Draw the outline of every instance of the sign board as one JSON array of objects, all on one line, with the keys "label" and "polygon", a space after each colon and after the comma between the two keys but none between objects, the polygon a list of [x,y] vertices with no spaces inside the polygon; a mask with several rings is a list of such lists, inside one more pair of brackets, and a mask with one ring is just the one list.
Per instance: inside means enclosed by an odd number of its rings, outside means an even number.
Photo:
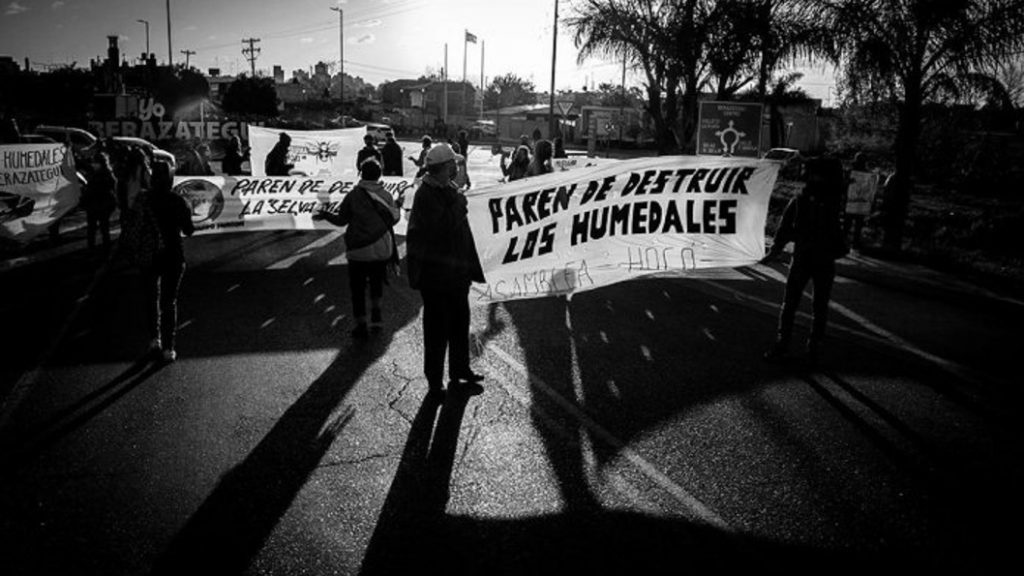
[{"label": "sign board", "polygon": [[700,111],[697,138],[697,155],[706,155],[749,157],[758,158],[761,146],[761,129],[763,104],[759,103],[706,101],[700,103]]},{"label": "sign board", "polygon": [[573,106],[573,102],[569,101],[560,101],[556,103],[559,112],[562,117],[567,117]]}]

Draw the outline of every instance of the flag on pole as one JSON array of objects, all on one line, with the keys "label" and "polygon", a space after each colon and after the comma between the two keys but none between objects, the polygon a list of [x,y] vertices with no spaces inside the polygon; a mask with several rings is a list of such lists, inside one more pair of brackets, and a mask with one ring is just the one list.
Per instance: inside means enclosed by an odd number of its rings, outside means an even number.
[{"label": "flag on pole", "polygon": [[471,33],[467,30],[465,32],[465,40],[466,42],[475,43],[477,42],[477,36]]}]

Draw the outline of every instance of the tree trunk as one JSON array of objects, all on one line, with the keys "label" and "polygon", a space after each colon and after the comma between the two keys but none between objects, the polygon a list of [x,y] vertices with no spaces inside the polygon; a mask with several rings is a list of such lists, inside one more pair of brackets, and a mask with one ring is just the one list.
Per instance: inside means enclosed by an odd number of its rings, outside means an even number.
[{"label": "tree trunk", "polygon": [[904,102],[900,109],[898,130],[895,145],[896,167],[896,177],[892,190],[887,190],[883,203],[883,246],[890,251],[898,251],[902,248],[906,219],[908,215],[911,195],[914,186],[917,144],[920,131],[922,100],[920,82],[908,82]]}]

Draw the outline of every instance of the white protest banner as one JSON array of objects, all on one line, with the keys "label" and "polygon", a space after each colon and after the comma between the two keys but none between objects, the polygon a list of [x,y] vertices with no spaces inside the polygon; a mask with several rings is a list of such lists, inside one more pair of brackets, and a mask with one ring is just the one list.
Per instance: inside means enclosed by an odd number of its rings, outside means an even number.
[{"label": "white protest banner", "polygon": [[10,144],[0,146],[0,236],[19,241],[26,241],[44,231],[59,218],[77,206],[80,196],[79,185],[72,156],[62,144]]},{"label": "white protest banner", "polygon": [[249,126],[251,169],[253,177],[265,177],[265,158],[278,142],[281,133],[287,133],[291,138],[288,157],[288,163],[294,164],[293,174],[317,178],[357,178],[356,161],[358,150],[364,146],[365,127],[317,131],[307,131]]},{"label": "white protest banner", "polygon": [[[208,234],[236,231],[337,229],[327,222],[313,222],[312,215],[321,210],[336,212],[344,196],[359,183],[356,178],[258,177],[205,177],[174,177],[174,192],[183,197],[191,208],[193,223],[198,234]],[[384,186],[396,199],[401,195],[409,195],[403,206],[411,207],[413,178],[386,177],[381,180]],[[395,233],[404,234],[407,219],[403,217],[395,227]]]},{"label": "white protest banner", "polygon": [[647,275],[697,276],[704,269],[750,265],[764,257],[764,236],[769,198],[777,175],[778,163],[751,159],[673,156],[637,159],[549,174],[468,193],[469,217],[487,283],[474,285],[471,300],[477,304],[555,295],[568,295]]},{"label": "white protest banner", "polygon": [[852,215],[869,216],[871,212],[871,208],[873,204],[879,181],[879,174],[875,172],[851,171],[850,176],[851,181],[848,187],[847,196],[846,213]]}]

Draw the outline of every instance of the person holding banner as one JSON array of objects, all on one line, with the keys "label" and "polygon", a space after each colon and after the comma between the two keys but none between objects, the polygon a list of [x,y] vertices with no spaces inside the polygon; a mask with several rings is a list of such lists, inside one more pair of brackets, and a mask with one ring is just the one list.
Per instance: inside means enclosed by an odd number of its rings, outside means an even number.
[{"label": "person holding banner", "polygon": [[356,168],[359,172],[364,161],[371,158],[375,159],[379,165],[382,161],[382,156],[380,151],[376,148],[374,135],[367,134],[363,137],[364,143],[364,147],[357,152]]},{"label": "person holding banner", "polygon": [[364,339],[368,337],[365,296],[367,282],[370,288],[371,314],[370,318],[371,328],[378,331],[382,325],[381,301],[383,294],[383,286],[388,264],[397,255],[392,228],[400,216],[399,208],[380,182],[382,170],[376,159],[370,158],[361,163],[361,180],[344,198],[336,213],[323,211],[313,215],[313,220],[325,220],[337,226],[347,226],[344,238],[346,246],[353,314],[357,324],[352,333],[353,338]]},{"label": "person holding banner", "polygon": [[383,171],[383,176],[403,176],[404,169],[403,166],[402,149],[395,139],[394,133],[389,130],[385,134],[386,141],[382,149],[381,156]]},{"label": "person holding banner", "polygon": [[551,160],[553,156],[553,150],[551,141],[543,140],[537,140],[535,144],[534,155],[528,166],[526,176],[535,176],[553,172],[553,168],[551,165]]},{"label": "person holding banner", "polygon": [[266,176],[288,176],[290,171],[294,168],[294,164],[288,162],[291,138],[286,132],[281,132],[279,136],[278,142],[267,155],[265,161],[265,172]]},{"label": "person holding banner", "polygon": [[483,377],[471,371],[469,359],[469,328],[470,322],[469,293],[471,282],[485,282],[468,218],[467,199],[456,190],[452,181],[457,173],[456,155],[448,144],[438,144],[432,148],[424,160],[428,171],[416,193],[407,232],[409,280],[411,287],[420,291],[423,302],[424,370],[430,394],[442,394],[445,356],[447,352],[450,385],[469,395],[479,394],[483,390],[479,383]]},{"label": "person holding banner", "polygon": [[529,148],[525,145],[519,145],[513,153],[510,163],[506,165],[506,154],[502,153],[500,160],[500,167],[504,176],[506,177],[508,182],[514,181],[526,177],[530,165],[531,165]]},{"label": "person holding banner", "polygon": [[815,362],[825,332],[830,295],[835,275],[835,260],[846,254],[847,250],[841,220],[843,189],[845,182],[842,164],[837,158],[817,158],[807,161],[804,168],[806,185],[802,192],[788,203],[770,250],[761,262],[768,262],[777,258],[788,243],[794,242],[793,257],[786,283],[784,298],[779,318],[776,342],[763,357],[768,360],[779,360],[787,354],[797,309],[808,281],[813,282],[813,316],[811,333],[807,343],[807,359]]},{"label": "person holding banner", "polygon": [[417,166],[418,170],[415,176],[416,178],[420,178],[427,172],[426,161],[426,157],[432,146],[432,139],[428,136],[424,136],[422,139],[422,147],[418,157],[409,156],[408,158]]}]

